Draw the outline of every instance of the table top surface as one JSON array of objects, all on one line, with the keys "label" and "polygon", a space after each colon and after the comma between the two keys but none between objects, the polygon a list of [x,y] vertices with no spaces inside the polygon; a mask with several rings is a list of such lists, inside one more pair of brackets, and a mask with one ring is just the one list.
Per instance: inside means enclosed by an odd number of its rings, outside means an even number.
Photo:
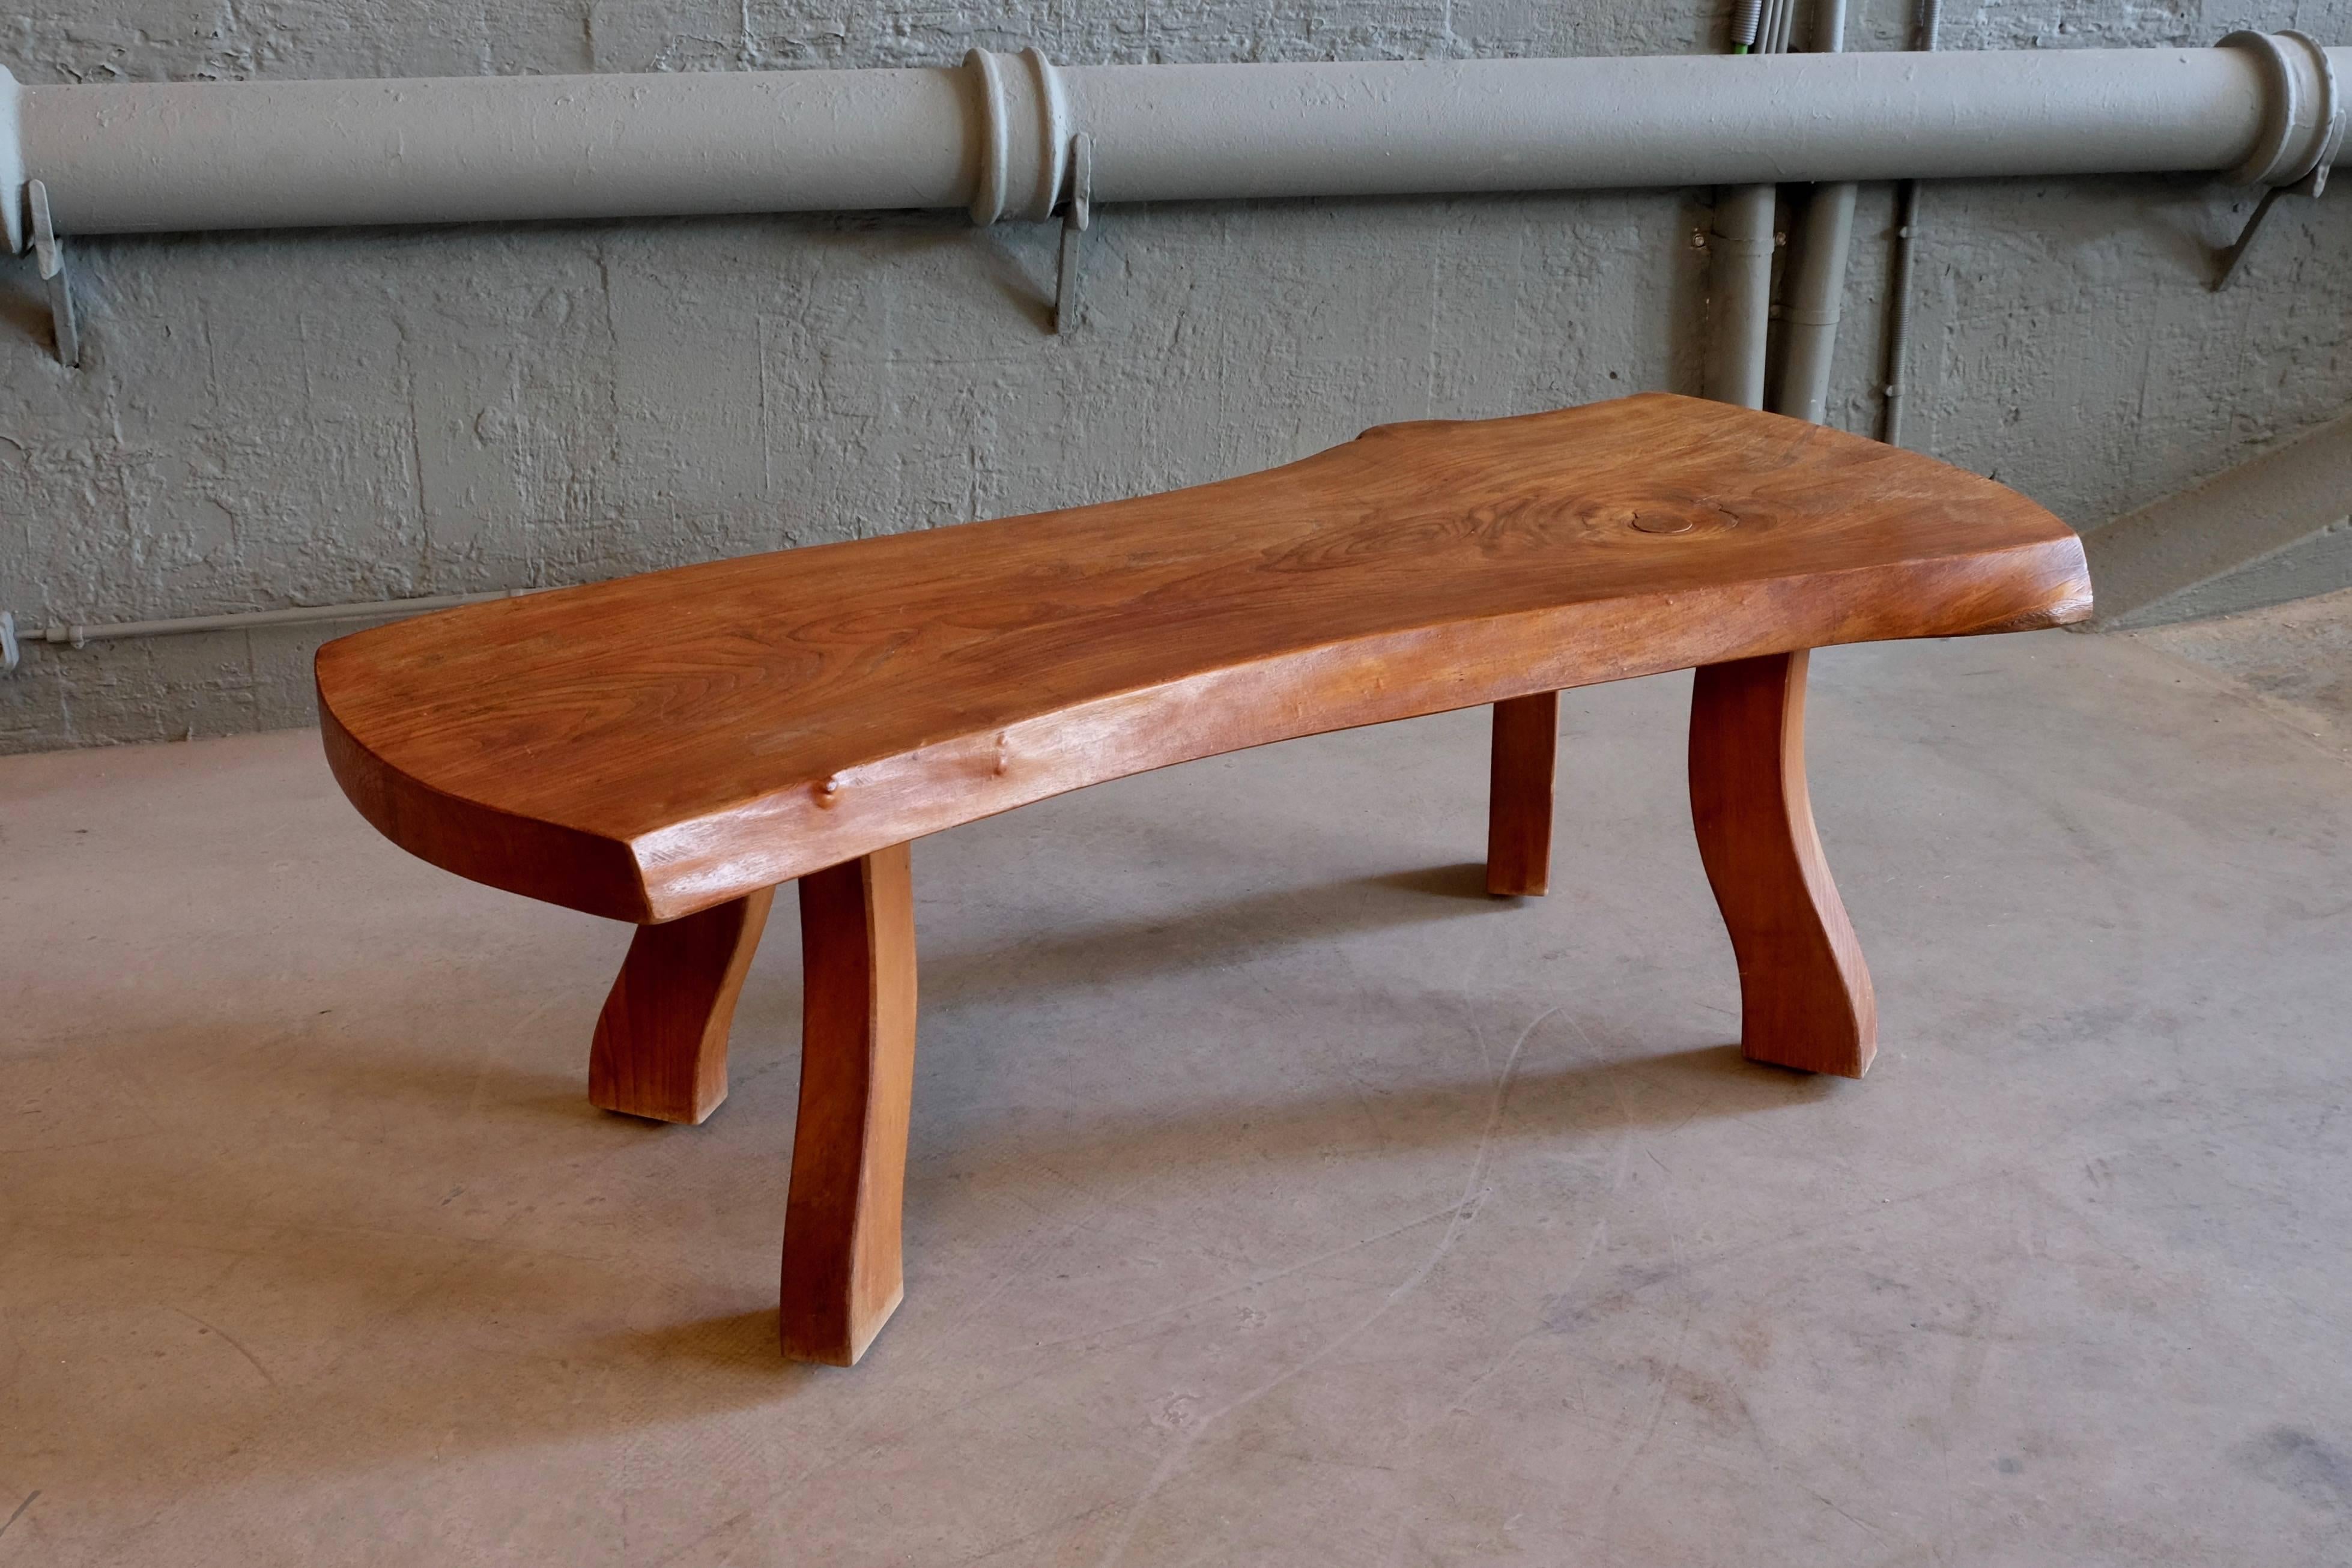
[{"label": "table top surface", "polygon": [[2060,520],[2011,490],[1931,459],[1794,420],[1682,397],[1651,394],[1514,419],[1392,424],[1283,468],[1132,500],[729,559],[455,610],[358,632],[322,647],[316,669],[331,758],[353,801],[395,841],[464,875],[622,919],[667,919],[906,839],[1108,778],[1265,741],[1727,659],[1839,643],[2030,628],[2083,618],[2090,595],[2078,539]]}]

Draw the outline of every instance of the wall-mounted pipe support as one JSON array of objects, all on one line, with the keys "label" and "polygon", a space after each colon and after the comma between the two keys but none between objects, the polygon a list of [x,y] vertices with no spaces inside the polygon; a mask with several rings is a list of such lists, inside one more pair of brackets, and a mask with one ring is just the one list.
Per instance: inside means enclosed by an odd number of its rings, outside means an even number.
[{"label": "wall-mounted pipe support", "polygon": [[[2218,291],[2227,286],[2283,193],[2316,197],[2322,193],[2345,137],[2346,119],[2339,83],[2327,51],[2304,34],[2293,31],[2278,35],[2237,32],[2222,41],[2254,51],[2269,67],[2271,122],[2264,142],[2229,178],[2267,187],[2236,240],[2221,253],[2211,287]],[[2306,163],[2301,155],[2315,138],[2322,142],[2315,157]]]},{"label": "wall-mounted pipe support", "polygon": [[60,362],[70,369],[79,365],[79,343],[69,281],[66,272],[63,248],[55,230],[45,183],[37,179],[26,183],[26,218],[38,274],[44,284],[51,317],[55,350]]},{"label": "wall-mounted pipe support", "polygon": [[2264,133],[2244,161],[2226,176],[2237,183],[2291,187],[2335,161],[2341,150],[2347,127],[2332,53],[2304,33],[2290,30],[2274,35],[2242,30],[2224,37],[2220,47],[2237,49],[2261,63],[2264,82]]},{"label": "wall-mounted pipe support", "polygon": [[1063,205],[1063,227],[1060,238],[1053,324],[1057,336],[1074,331],[1079,319],[1082,249],[1081,235],[1092,225],[1091,137],[1081,131],[1070,139],[1068,163],[1068,187]]}]

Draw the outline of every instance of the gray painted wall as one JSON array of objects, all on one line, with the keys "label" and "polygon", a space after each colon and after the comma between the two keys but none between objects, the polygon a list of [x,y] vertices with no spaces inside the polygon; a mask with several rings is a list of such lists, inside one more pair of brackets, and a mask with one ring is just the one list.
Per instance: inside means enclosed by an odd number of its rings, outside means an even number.
[{"label": "gray painted wall", "polygon": [[[582,580],[698,559],[1106,498],[1275,465],[1397,417],[1497,415],[1651,388],[1696,391],[1707,191],[1523,198],[1109,209],[1088,239],[1087,321],[1072,339],[1046,333],[1055,232],[916,214],[110,240],[74,247],[86,367],[58,368],[28,262],[0,266],[0,608],[95,622]],[[2352,406],[2352,199],[2283,203],[2229,292],[2207,292],[2208,253],[2242,221],[2243,195],[2195,179],[1939,185],[1926,197],[1911,440],[2095,527]],[[24,81],[747,68],[952,62],[968,45],[1040,45],[1060,60],[1191,60],[1674,52],[1718,47],[1724,5],[1405,0],[1349,5],[1042,4],[832,11],[803,0],[277,0],[273,3],[28,0],[0,33],[0,54]],[[0,687],[0,750],[145,739],[303,722],[313,633],[282,630],[34,652]],[[2235,26],[2296,27],[2352,44],[2352,3],[2199,7],[2109,4],[1948,8],[1948,47],[2209,43]],[[1864,193],[1832,420],[1874,431],[1890,201]],[[1910,8],[1880,3],[1858,13],[1854,47],[1892,47]]]}]

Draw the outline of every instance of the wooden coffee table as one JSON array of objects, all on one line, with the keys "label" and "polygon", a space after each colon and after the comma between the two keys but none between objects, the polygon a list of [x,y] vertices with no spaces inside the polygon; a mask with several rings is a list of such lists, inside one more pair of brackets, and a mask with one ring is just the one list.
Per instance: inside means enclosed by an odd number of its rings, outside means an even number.
[{"label": "wooden coffee table", "polygon": [[1916,455],[1782,417],[1675,396],[1648,395],[1516,419],[1392,425],[1284,468],[1160,496],[710,563],[446,612],[333,641],[317,657],[321,726],[334,774],[366,818],[399,845],[462,876],[639,926],[595,1031],[588,1077],[594,1103],[626,1114],[698,1124],[725,1097],[728,1024],[778,883],[799,882],[805,982],[801,1093],[783,1243],[782,1344],[795,1358],[854,1364],[901,1298],[899,1227],[917,1013],[908,841],[1098,781],[1299,736],[1493,704],[1488,885],[1497,894],[1540,894],[1547,883],[1559,690],[1696,666],[1688,762],[1697,841],[1739,962],[1745,1053],[1791,1068],[1860,1076],[1874,1050],[1872,987],[1815,836],[1801,758],[1806,651],[1829,644],[2042,628],[2086,617],[2092,598],[2078,538],[2048,512],[1994,483]]}]

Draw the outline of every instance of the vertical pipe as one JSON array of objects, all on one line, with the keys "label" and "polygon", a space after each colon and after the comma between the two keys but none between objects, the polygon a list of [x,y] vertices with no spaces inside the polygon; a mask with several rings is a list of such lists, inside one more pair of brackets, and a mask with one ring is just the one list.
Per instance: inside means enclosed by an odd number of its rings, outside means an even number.
[{"label": "vertical pipe", "polygon": [[30,242],[24,212],[26,177],[22,161],[21,96],[18,81],[5,66],[0,66],[0,243],[10,255],[21,253]]},{"label": "vertical pipe", "polygon": [[1795,267],[1783,312],[1786,324],[1786,352],[1776,411],[1815,423],[1822,422],[1845,282],[1857,187],[1849,182],[1816,185],[1805,209]]},{"label": "vertical pipe", "polygon": [[1730,29],[1730,52],[1736,55],[1750,53],[1757,40],[1761,12],[1761,0],[1737,0]]},{"label": "vertical pipe", "polygon": [[[1902,185],[1890,296],[1882,409],[1881,440],[1891,445],[1902,445],[1905,383],[1912,316],[1911,305],[1919,225],[1920,181],[1906,180]],[[1913,47],[1919,52],[1935,52],[1938,44],[1940,0],[1919,0]]]},{"label": "vertical pipe", "polygon": [[[1856,188],[1850,182],[1816,185],[1809,202],[1789,293],[1785,361],[1776,411],[1817,423],[1822,420],[1846,275]],[[1846,14],[1845,0],[1819,0],[1814,15],[1812,42],[1816,52],[1843,52]]]},{"label": "vertical pipe", "polygon": [[[1704,392],[1708,398],[1748,408],[1764,408],[1771,299],[1771,274],[1778,192],[1772,183],[1731,188],[1719,194],[1715,215],[1711,267],[1712,306]],[[1741,0],[1733,20],[1733,52],[1783,52],[1793,0]]]},{"label": "vertical pipe", "polygon": [[1738,406],[1759,409],[1764,405],[1777,188],[1768,184],[1731,188],[1720,193],[1715,214],[1711,264],[1712,305],[1706,396]]},{"label": "vertical pipe", "polygon": [[1911,324],[1910,298],[1914,286],[1920,182],[1906,181],[1901,187],[1888,310],[1880,439],[1890,445],[1903,445],[1904,379]]}]

